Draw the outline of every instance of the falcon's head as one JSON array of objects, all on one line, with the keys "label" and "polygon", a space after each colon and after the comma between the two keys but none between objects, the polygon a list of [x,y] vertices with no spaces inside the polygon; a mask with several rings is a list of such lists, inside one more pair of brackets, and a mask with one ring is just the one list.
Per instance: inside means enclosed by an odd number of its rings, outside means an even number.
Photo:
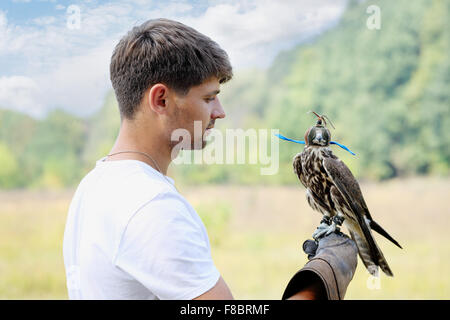
[{"label": "falcon's head", "polygon": [[318,118],[316,125],[308,129],[305,134],[305,141],[306,145],[321,146],[329,146],[331,139],[331,135],[329,130],[325,127],[326,123],[325,118],[327,116],[321,116],[314,112],[313,112]]}]

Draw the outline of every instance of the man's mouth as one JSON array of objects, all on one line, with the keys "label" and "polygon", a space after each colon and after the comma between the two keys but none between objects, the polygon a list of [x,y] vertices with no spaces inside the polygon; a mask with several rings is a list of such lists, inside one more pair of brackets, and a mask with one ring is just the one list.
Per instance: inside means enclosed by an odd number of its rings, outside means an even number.
[{"label": "man's mouth", "polygon": [[205,130],[204,135],[207,136],[211,133],[211,131],[214,127],[214,125],[212,125],[208,126]]}]

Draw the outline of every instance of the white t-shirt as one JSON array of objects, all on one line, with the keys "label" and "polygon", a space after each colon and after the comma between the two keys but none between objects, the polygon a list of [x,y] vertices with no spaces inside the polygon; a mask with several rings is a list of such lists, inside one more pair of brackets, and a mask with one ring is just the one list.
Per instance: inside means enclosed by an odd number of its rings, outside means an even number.
[{"label": "white t-shirt", "polygon": [[135,160],[105,161],[103,157],[96,163],[96,167],[84,178],[77,189],[70,206],[65,229],[63,249],[69,299],[192,299],[211,289],[217,282],[220,275],[213,262],[207,232],[199,216],[188,202],[176,191],[171,178],[169,183],[162,174],[143,162]]}]

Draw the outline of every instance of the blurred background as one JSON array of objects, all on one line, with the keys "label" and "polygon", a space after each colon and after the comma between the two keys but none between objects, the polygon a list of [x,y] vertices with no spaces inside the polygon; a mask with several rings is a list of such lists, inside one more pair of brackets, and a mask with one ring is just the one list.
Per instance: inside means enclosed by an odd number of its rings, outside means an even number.
[{"label": "blurred background", "polygon": [[[393,279],[383,276],[374,283],[360,261],[347,293],[347,299],[450,299],[450,205],[450,2],[437,0],[409,1],[176,1],[158,2],[142,0],[110,1],[15,1],[1,1],[0,8],[0,299],[67,299],[61,244],[70,201],[80,180],[112,148],[120,123],[117,104],[109,80],[109,61],[115,43],[133,26],[152,18],[166,17],[186,23],[214,39],[229,53],[235,74],[234,79],[223,86],[219,96],[227,114],[225,119],[216,123],[218,129],[236,128],[277,129],[285,136],[302,140],[304,133],[315,121],[309,110],[326,114],[336,127],[331,132],[334,140],[349,146],[357,157],[333,146],[335,154],[348,165],[359,181],[372,215],[405,249],[400,250],[380,236],[376,238],[395,275]],[[171,165],[169,172],[181,193],[193,204],[207,227],[216,264],[237,299],[279,299],[288,280],[307,261],[300,244],[312,234],[321,218],[306,204],[305,191],[292,171],[292,157],[304,148],[298,144],[279,142],[280,169],[276,175],[262,176],[259,164],[213,165]]]}]

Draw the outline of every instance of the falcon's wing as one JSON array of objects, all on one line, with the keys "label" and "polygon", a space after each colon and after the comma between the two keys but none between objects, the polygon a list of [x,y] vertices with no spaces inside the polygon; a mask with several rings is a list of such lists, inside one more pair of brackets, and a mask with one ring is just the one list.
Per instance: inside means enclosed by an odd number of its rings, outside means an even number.
[{"label": "falcon's wing", "polygon": [[327,173],[333,182],[345,198],[349,205],[352,209],[355,214],[358,213],[362,216],[366,216],[369,220],[373,220],[371,216],[364,199],[358,183],[351,172],[345,164],[341,160],[337,159],[329,158],[325,158],[323,161],[323,165]]},{"label": "falcon's wing", "polygon": [[[334,184],[338,189],[345,199],[353,214],[353,218],[357,221],[362,233],[358,235],[359,238],[363,237],[366,243],[365,248],[369,252],[372,259],[388,276],[394,276],[388,265],[386,260],[377,245],[371,233],[371,227],[376,226],[376,230],[399,246],[397,242],[391,237],[377,224],[372,220],[358,183],[346,165],[338,159],[326,158],[323,163],[325,169]],[[367,267],[367,261],[364,260],[361,254],[360,255]]]},{"label": "falcon's wing", "polygon": [[324,168],[334,184],[343,196],[347,203],[353,214],[353,218],[357,221],[366,240],[370,251],[370,255],[374,262],[378,262],[380,258],[380,253],[372,236],[368,225],[366,222],[365,217],[371,220],[364,200],[358,183],[346,165],[338,159],[326,158],[323,161]]},{"label": "falcon's wing", "polygon": [[[323,163],[324,167],[336,186],[345,198],[347,202],[356,216],[360,225],[363,225],[359,217],[365,216],[367,219],[372,230],[373,230],[380,234],[400,248],[402,248],[400,244],[391,236],[377,223],[373,220],[364,199],[358,183],[349,169],[342,161],[338,159],[326,158]],[[363,214],[359,216],[357,213]]]}]

